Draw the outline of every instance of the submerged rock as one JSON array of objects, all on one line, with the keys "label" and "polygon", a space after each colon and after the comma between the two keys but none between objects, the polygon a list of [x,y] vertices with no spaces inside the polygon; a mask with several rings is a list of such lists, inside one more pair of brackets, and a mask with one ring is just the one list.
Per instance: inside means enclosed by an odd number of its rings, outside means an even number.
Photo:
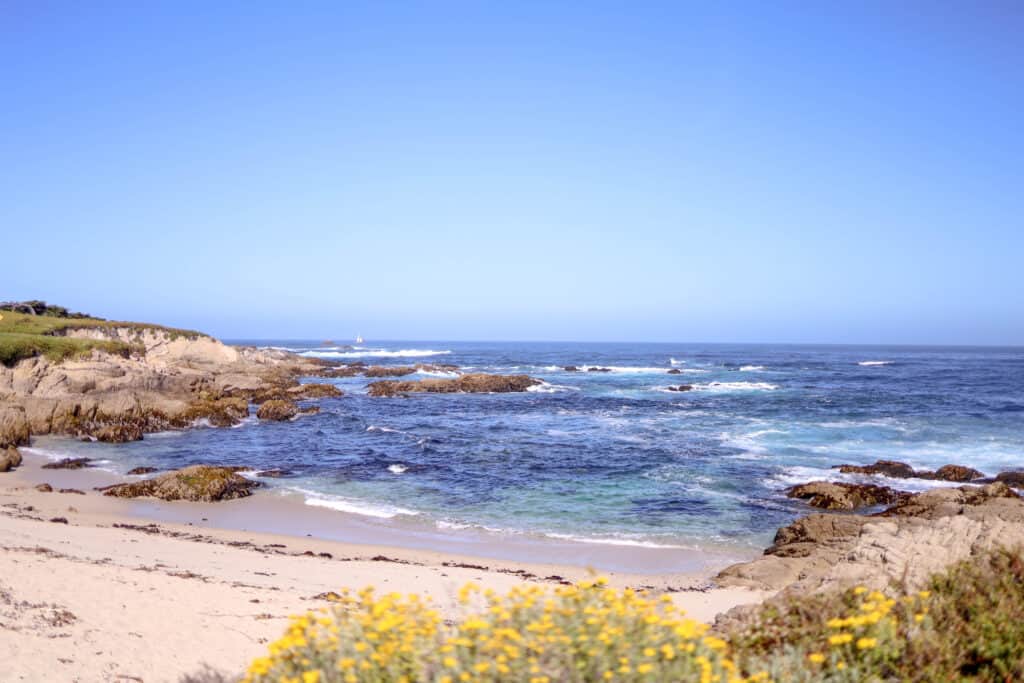
[{"label": "submerged rock", "polygon": [[682,371],[676,368],[674,368],[667,371],[667,374],[672,375],[678,375],[682,374]]},{"label": "submerged rock", "polygon": [[570,366],[565,366],[564,365],[563,370],[567,372],[578,372],[579,368],[578,367],[573,365],[568,365]]},{"label": "submerged rock", "polygon": [[65,458],[55,462],[48,463],[42,466],[43,469],[80,469],[91,466],[92,458]]},{"label": "submerged rock", "polygon": [[298,400],[341,397],[345,393],[333,384],[319,383],[308,383],[287,389],[288,397],[294,400]]},{"label": "submerged rock", "polygon": [[816,481],[794,486],[786,490],[787,497],[805,499],[810,506],[829,510],[852,510],[864,507],[893,504],[907,498],[910,494],[897,491],[889,487],[866,484],[856,484]]},{"label": "submerged rock", "polygon": [[157,468],[153,467],[138,467],[128,470],[127,475],[133,475],[133,476],[149,474],[157,471]]},{"label": "submerged rock", "polygon": [[450,379],[429,379],[417,381],[396,381],[390,380],[374,382],[368,385],[369,396],[386,397],[409,393],[492,393],[523,392],[533,386],[541,384],[540,380],[524,375],[493,375],[481,373],[473,373]]},{"label": "submerged rock", "polygon": [[685,385],[670,386],[666,388],[670,391],[676,392],[680,392],[691,391],[693,388],[693,386],[688,384],[683,384]]},{"label": "submerged rock", "polygon": [[102,489],[104,495],[124,498],[153,497],[169,501],[182,500],[201,502],[210,502],[235,499],[249,496],[260,484],[237,474],[239,468],[202,465],[196,465],[173,471],[144,481],[119,484]]},{"label": "submerged rock", "polygon": [[7,472],[18,466],[22,463],[22,458],[21,454],[17,448],[13,446],[8,446],[0,451],[0,472]]},{"label": "submerged rock", "polygon": [[[975,469],[964,466],[950,464],[941,467],[933,473],[931,477],[924,477],[938,480],[954,482],[967,482],[983,478],[985,474]],[[919,476],[926,474],[918,472]]]},{"label": "submerged rock", "polygon": [[205,419],[214,427],[228,427],[236,425],[248,416],[249,407],[245,398],[237,396],[212,399],[205,399],[193,402],[179,418],[177,422],[183,427],[198,420]]},{"label": "submerged rock", "polygon": [[265,402],[260,406],[257,412],[257,417],[261,420],[284,421],[294,418],[299,412],[299,407],[291,400],[273,399]]},{"label": "submerged rock", "polygon": [[363,373],[365,377],[373,378],[392,377],[399,377],[409,375],[416,372],[418,368],[411,366],[370,366],[365,369]]},{"label": "submerged rock", "polygon": [[290,470],[282,469],[272,469],[256,472],[255,476],[267,478],[278,478],[290,476],[294,473]]},{"label": "submerged rock", "polygon": [[593,372],[608,373],[613,371],[610,368],[602,367],[591,367],[587,369],[587,372]]}]

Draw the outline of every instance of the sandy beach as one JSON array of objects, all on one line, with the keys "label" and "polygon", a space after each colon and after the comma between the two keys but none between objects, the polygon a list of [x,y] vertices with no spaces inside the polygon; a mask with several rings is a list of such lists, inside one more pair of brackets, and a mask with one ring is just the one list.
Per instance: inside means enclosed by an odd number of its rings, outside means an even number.
[{"label": "sandy beach", "polygon": [[[274,498],[261,493],[245,500],[209,504],[126,501],[107,498],[91,489],[115,476],[94,470],[42,470],[46,459],[28,452],[23,465],[0,480],[0,648],[6,681],[175,681],[208,667],[229,676],[238,673],[282,631],[289,616],[328,604],[323,593],[372,585],[380,591],[417,592],[431,597],[447,615],[456,615],[456,590],[470,580],[501,592],[524,580],[553,584],[585,578],[591,571],[583,563],[543,564],[367,543],[347,543],[320,537],[217,528],[211,520],[229,528],[246,516],[256,520],[273,512]],[[605,571],[613,584],[669,593],[676,603],[697,619],[708,620],[733,606],[761,601],[768,593],[737,588],[712,589],[706,581],[721,565],[698,572],[626,573]],[[40,483],[50,483],[54,492],[37,491]],[[634,547],[602,551],[631,554]],[[81,490],[83,494],[59,492],[61,488]],[[353,538],[365,539],[366,532],[353,531]]]}]

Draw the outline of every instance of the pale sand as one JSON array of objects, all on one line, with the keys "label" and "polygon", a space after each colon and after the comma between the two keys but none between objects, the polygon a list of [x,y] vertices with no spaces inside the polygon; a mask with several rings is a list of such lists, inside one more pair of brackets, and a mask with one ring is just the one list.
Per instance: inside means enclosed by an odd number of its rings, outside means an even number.
[{"label": "pale sand", "polygon": [[[150,525],[153,519],[137,515],[137,503],[106,498],[90,489],[85,495],[37,492],[33,485],[46,480],[56,488],[74,482],[84,489],[103,473],[40,470],[41,458],[31,456],[20,470],[0,475],[0,680],[11,681],[174,681],[207,665],[225,674],[237,674],[283,632],[288,616],[328,604],[316,594],[371,585],[382,591],[416,592],[431,596],[450,616],[456,613],[455,591],[469,580],[502,592],[525,580],[517,571],[541,577],[585,578],[589,571],[577,566],[514,562],[427,551],[164,522],[157,528],[115,528],[113,524]],[[734,606],[762,601],[768,593],[731,588],[671,592],[677,604],[694,617],[706,621]],[[691,574],[609,574],[613,585],[673,589],[702,586],[711,572]],[[186,518],[213,517],[220,506],[260,505],[255,498],[211,505],[160,503]],[[481,566],[488,569],[442,565],[447,562]],[[55,517],[67,518],[69,524],[47,521]],[[370,559],[382,555],[391,561]]]}]

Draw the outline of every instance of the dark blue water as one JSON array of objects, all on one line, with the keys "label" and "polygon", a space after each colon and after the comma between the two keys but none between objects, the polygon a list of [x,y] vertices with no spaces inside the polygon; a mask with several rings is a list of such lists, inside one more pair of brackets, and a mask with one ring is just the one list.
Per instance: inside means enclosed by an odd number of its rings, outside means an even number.
[{"label": "dark blue water", "polygon": [[[319,347],[314,343],[260,341],[315,356],[393,365],[421,362],[453,363],[471,371],[530,374],[548,383],[532,393],[486,395],[424,395],[387,399],[366,397],[364,377],[335,380],[347,395],[320,402],[322,413],[289,423],[259,424],[253,419],[239,427],[147,436],[144,442],[122,445],[64,443],[61,447],[108,459],[111,468],[121,471],[143,464],[170,466],[207,462],[293,470],[293,477],[269,481],[270,486],[303,491],[308,503],[376,517],[410,527],[451,528],[470,527],[616,543],[671,546],[716,543],[762,546],[777,527],[807,510],[780,494],[788,484],[820,478],[839,479],[831,465],[898,458],[922,469],[958,462],[991,473],[1024,466],[1024,349],[803,346],[425,342],[385,342],[354,351]],[[611,367],[612,373],[564,372],[561,365]],[[693,384],[686,393],[669,392],[668,385]],[[901,487],[935,484],[900,481]]]}]

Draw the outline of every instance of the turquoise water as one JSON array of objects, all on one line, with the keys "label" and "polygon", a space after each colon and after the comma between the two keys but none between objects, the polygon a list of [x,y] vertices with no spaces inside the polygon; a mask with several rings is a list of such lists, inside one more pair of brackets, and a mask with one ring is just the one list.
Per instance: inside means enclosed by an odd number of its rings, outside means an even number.
[{"label": "turquoise water", "polygon": [[[952,463],[971,465],[989,474],[1024,466],[1024,349],[803,346],[422,342],[387,342],[351,349],[285,341],[259,341],[316,357],[383,364],[452,363],[473,371],[529,374],[545,381],[535,392],[491,395],[424,395],[387,399],[366,397],[364,377],[333,380],[347,395],[320,402],[322,413],[287,423],[262,424],[251,418],[239,427],[149,435],[141,442],[119,445],[48,441],[49,455],[74,453],[107,460],[103,466],[122,472],[142,464],[172,467],[201,462],[289,469],[292,476],[266,481],[270,487],[302,492],[308,504],[366,516],[407,528],[449,529],[470,528],[613,544],[692,547],[711,543],[763,547],[777,528],[807,510],[781,493],[790,484],[817,478],[855,479],[829,469],[839,463],[899,459],[922,469]],[[900,487],[921,488],[935,482],[900,480]],[[671,392],[669,385],[692,384],[691,392]],[[607,367],[611,372],[586,372],[587,367]],[[579,365],[581,372],[564,372],[564,365]]]}]

